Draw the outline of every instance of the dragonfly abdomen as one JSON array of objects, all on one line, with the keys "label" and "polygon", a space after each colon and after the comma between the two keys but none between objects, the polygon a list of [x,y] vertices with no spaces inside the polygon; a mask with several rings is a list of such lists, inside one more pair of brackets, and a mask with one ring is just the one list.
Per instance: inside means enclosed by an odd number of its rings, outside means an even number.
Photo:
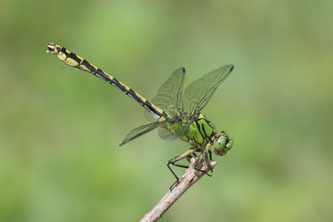
[{"label": "dragonfly abdomen", "polygon": [[62,47],[53,43],[49,43],[47,47],[48,48],[47,53],[56,54],[59,59],[64,62],[68,65],[82,70],[90,73],[109,83],[119,89],[127,95],[135,100],[142,106],[154,114],[155,118],[160,120],[169,119],[164,111],[153,104],[136,92],[129,87],[118,80],[109,74],[101,70],[101,69],[90,63],[86,60],[72,52],[71,52],[64,47]]}]

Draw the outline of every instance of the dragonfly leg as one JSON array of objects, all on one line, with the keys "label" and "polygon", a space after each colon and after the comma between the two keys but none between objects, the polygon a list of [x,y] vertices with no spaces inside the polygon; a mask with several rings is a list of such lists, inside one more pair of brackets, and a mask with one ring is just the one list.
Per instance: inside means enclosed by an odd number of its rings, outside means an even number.
[{"label": "dragonfly leg", "polygon": [[190,160],[191,158],[195,158],[196,160],[197,156],[195,152],[192,153],[192,154],[186,157],[187,161],[190,162],[192,162]]},{"label": "dragonfly leg", "polygon": [[197,167],[198,163],[202,161],[203,158],[206,162],[209,169],[209,171],[210,171],[213,172],[212,167],[210,165],[208,158],[207,151],[202,151],[199,156],[196,160],[193,166],[195,170],[197,170],[204,173],[208,176],[211,177],[212,175],[208,173],[208,171],[202,170]]},{"label": "dragonfly leg", "polygon": [[208,150],[209,154],[209,159],[212,160],[212,152],[209,148],[209,152]]},{"label": "dragonfly leg", "polygon": [[[207,152],[204,152],[204,156],[205,162],[206,162],[209,169],[213,174],[213,170],[210,164]],[[210,159],[211,157],[211,152],[210,154]]]},{"label": "dragonfly leg", "polygon": [[168,161],[167,166],[172,173],[176,179],[176,181],[171,185],[170,190],[172,190],[175,185],[179,182],[179,179],[175,172],[172,169],[170,165],[171,163],[174,166],[184,168],[188,168],[188,166],[183,165],[175,163],[187,157],[195,152],[195,150],[194,149],[190,149],[188,150],[182,154],[177,156],[173,158]]}]

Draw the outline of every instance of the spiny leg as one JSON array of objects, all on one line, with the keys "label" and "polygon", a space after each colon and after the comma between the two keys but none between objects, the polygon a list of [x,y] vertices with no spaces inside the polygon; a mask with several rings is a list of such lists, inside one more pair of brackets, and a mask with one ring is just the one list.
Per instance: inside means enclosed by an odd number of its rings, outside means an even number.
[{"label": "spiny leg", "polygon": [[213,170],[211,166],[209,161],[207,152],[204,152],[204,156],[205,162],[206,162],[208,167],[211,172],[213,172]]},{"label": "spiny leg", "polygon": [[182,154],[177,156],[173,158],[168,161],[167,166],[172,173],[176,179],[176,181],[171,185],[170,190],[179,182],[179,178],[178,177],[172,169],[171,170],[170,164],[174,165],[174,166],[183,168],[187,168],[189,167],[184,165],[178,164],[175,163],[187,157],[195,152],[195,149],[191,148]]},{"label": "spiny leg", "polygon": [[208,150],[209,154],[209,157],[211,161],[212,159],[212,152],[209,148],[209,152]]},{"label": "spiny leg", "polygon": [[[201,152],[199,157],[196,160],[194,164],[194,169],[199,170],[197,167],[198,163],[201,162],[201,161],[203,158],[207,165],[207,166],[209,169],[209,171],[213,172],[213,169],[211,165],[210,164],[210,160],[212,160],[212,153],[210,149],[211,144],[209,142],[206,146],[205,150]],[[208,175],[208,171],[204,171],[208,176],[213,176],[209,174]]]},{"label": "spiny leg", "polygon": [[[171,169],[169,165],[171,164],[177,167],[179,167],[187,169],[190,166],[186,166],[181,164],[177,164],[175,163],[185,158],[190,162],[190,158],[193,157],[197,159],[198,161],[198,158],[196,154],[195,155],[195,151],[190,151],[194,153],[190,153],[184,156],[183,155],[188,152],[186,152],[169,160],[167,165],[171,172],[173,172],[173,173],[177,180],[178,178]],[[198,168],[194,168],[197,170],[207,174],[207,172]],[[192,150],[192,148],[189,150],[188,151]],[[209,164],[209,162],[206,163]],[[208,175],[210,176],[209,173]],[[179,158],[180,157],[182,158]],[[208,159],[207,160],[208,162]]]},{"label": "spiny leg", "polygon": [[190,162],[192,162],[190,160],[191,158],[195,158],[196,160],[197,156],[195,152],[192,153],[192,154],[186,157],[187,161]]},{"label": "spiny leg", "polygon": [[193,165],[194,169],[199,171],[205,173],[206,175],[211,177],[212,175],[208,173],[208,171],[202,170],[197,167],[200,161],[201,162],[203,158],[205,160],[207,165],[209,169],[209,171],[210,171],[213,172],[212,167],[210,165],[208,158],[207,151],[202,151],[199,156],[196,160]]}]

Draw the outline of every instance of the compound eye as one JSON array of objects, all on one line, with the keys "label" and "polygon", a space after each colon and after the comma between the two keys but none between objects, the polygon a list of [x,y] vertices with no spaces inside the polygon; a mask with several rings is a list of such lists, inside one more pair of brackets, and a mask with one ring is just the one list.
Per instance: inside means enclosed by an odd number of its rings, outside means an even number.
[{"label": "compound eye", "polygon": [[226,145],[226,140],[224,136],[222,135],[220,136],[219,136],[214,144],[213,148],[214,148],[215,153],[220,154],[222,153]]}]

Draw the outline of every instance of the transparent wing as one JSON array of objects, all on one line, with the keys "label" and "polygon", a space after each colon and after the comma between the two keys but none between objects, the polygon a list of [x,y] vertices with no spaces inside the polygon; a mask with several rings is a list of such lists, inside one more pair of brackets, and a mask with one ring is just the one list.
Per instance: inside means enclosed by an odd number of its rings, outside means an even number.
[{"label": "transparent wing", "polygon": [[161,122],[157,122],[151,123],[144,125],[138,127],[130,131],[126,136],[122,142],[119,146],[121,146],[129,142],[134,139],[138,138],[138,137],[147,133],[157,128],[158,127],[163,125],[169,121],[163,121]]},{"label": "transparent wing", "polygon": [[[183,98],[182,97],[184,81],[185,73],[185,69],[183,68],[179,68],[171,74],[171,75],[162,85],[159,89],[156,95],[152,100],[151,102],[156,106],[173,116],[183,107],[182,102]],[[151,113],[147,110],[145,110],[145,114],[146,118],[150,121],[156,121],[156,120]]]},{"label": "transparent wing", "polygon": [[178,136],[174,133],[173,133],[170,131],[164,128],[159,128],[158,130],[158,134],[160,137],[160,138],[164,139],[173,140],[179,138],[179,136]]},{"label": "transparent wing", "polygon": [[219,85],[224,81],[226,77],[230,74],[234,67],[233,65],[226,65],[213,71],[206,74],[202,77],[195,81],[186,88],[184,92],[184,107],[187,112],[191,113],[194,111],[201,111],[205,107]]},{"label": "transparent wing", "polygon": [[195,119],[190,117],[192,115],[185,113],[178,113],[181,115],[177,115],[174,119],[170,121],[171,123],[168,127],[168,129],[160,127],[158,132],[159,136],[163,139],[167,139],[171,140],[174,139],[178,139],[183,136],[188,134],[189,128]]},{"label": "transparent wing", "polygon": [[164,139],[172,140],[177,139],[183,136],[187,133],[188,129],[188,125],[183,125],[183,124],[178,126],[178,129],[169,130],[164,128],[159,128],[158,133],[161,138]]}]

